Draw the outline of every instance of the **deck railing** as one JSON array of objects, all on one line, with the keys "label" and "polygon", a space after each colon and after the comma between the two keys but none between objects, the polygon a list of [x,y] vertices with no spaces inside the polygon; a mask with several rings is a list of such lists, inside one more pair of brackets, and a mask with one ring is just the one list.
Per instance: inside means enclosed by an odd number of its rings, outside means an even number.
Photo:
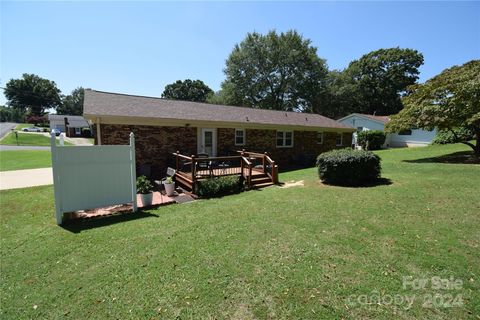
[{"label": "deck railing", "polygon": [[184,183],[193,189],[196,181],[211,177],[235,175],[239,175],[246,183],[248,188],[252,186],[252,177],[256,174],[266,174],[273,183],[278,183],[278,167],[273,160],[269,157],[267,153],[259,153],[243,151],[238,151],[238,155],[233,156],[213,157],[200,156],[196,155],[187,156],[182,154],[178,151],[173,154],[175,158],[175,168],[180,179]]},{"label": "deck railing", "polygon": [[273,183],[278,184],[278,166],[270,157],[267,152],[263,153],[250,152],[243,150],[241,151],[236,151],[244,157],[246,157],[252,161],[252,162],[261,164],[264,173],[266,173],[272,181]]}]

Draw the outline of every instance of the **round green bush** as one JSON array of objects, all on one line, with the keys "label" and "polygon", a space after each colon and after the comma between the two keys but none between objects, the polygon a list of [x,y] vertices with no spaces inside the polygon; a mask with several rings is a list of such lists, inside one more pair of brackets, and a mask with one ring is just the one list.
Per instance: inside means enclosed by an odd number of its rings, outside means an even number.
[{"label": "round green bush", "polygon": [[369,184],[374,182],[380,178],[381,170],[380,157],[372,152],[363,150],[341,149],[339,150],[335,150],[320,154],[317,158],[318,173],[322,182],[335,185],[356,186]]},{"label": "round green bush", "polygon": [[358,132],[357,137],[357,143],[365,150],[376,150],[381,149],[381,148],[385,142],[386,136],[384,132],[379,130],[370,130],[368,131],[364,131]]}]

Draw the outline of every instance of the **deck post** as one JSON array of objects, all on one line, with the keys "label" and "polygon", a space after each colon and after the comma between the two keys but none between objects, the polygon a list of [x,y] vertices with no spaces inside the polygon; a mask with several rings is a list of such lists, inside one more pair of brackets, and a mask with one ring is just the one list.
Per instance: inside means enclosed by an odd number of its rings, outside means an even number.
[{"label": "deck post", "polygon": [[266,167],[266,158],[268,155],[267,151],[266,153],[265,151],[264,154],[262,158],[263,172],[265,173],[267,172]]},{"label": "deck post", "polygon": [[180,170],[179,169],[179,152],[177,149],[176,154],[176,171]]},{"label": "deck post", "polygon": [[273,182],[274,184],[278,184],[278,164],[277,166],[273,160],[272,165],[272,174]]},{"label": "deck post", "polygon": [[243,175],[243,160],[241,156],[240,158],[240,164],[241,172],[240,170],[242,177]]},{"label": "deck post", "polygon": [[191,173],[192,183],[192,187],[193,189],[193,185],[195,181],[195,164],[196,158],[195,160],[195,155],[191,155]]},{"label": "deck post", "polygon": [[249,170],[248,181],[248,187],[251,188],[251,183],[252,169],[252,165],[250,162],[249,166]]}]

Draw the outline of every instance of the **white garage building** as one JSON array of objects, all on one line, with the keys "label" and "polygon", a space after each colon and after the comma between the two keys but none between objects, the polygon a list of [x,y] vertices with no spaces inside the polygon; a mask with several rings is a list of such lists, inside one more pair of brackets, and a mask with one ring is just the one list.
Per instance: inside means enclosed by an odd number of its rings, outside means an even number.
[{"label": "white garage building", "polygon": [[[425,146],[431,143],[431,142],[435,137],[437,132],[436,130],[428,131],[420,129],[413,129],[409,130],[406,130],[402,132],[389,134],[386,135],[386,139],[384,147],[406,147]],[[390,120],[388,116],[382,116],[354,113],[338,120],[339,122],[353,127],[360,131],[377,130],[384,131],[386,122],[387,124]],[[356,133],[353,133],[352,144],[356,145]]]}]

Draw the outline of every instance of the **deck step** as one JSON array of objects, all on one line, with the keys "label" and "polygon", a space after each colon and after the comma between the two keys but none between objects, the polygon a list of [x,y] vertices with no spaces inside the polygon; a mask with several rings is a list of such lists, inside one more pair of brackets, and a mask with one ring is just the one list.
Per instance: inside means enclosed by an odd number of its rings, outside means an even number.
[{"label": "deck step", "polygon": [[257,178],[252,178],[251,180],[251,184],[254,185],[268,183],[272,183],[271,179],[269,177],[265,177],[259,178],[255,177]]},{"label": "deck step", "polygon": [[250,187],[253,189],[263,188],[266,187],[274,185],[271,181],[270,182],[257,184],[254,184]]},{"label": "deck step", "polygon": [[190,192],[192,189],[192,182],[191,180],[187,178],[182,175],[176,175],[175,178],[176,182],[185,188],[187,188]]}]

